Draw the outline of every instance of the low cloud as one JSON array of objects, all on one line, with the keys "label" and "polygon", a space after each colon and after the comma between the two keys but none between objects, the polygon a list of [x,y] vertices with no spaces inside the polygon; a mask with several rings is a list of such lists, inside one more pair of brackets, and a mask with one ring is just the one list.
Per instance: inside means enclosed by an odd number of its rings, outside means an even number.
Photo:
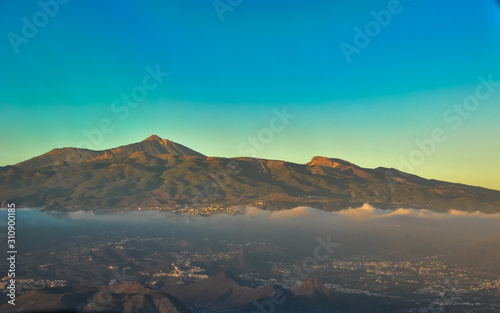
[{"label": "low cloud", "polygon": [[424,210],[408,209],[386,210],[378,209],[368,204],[364,204],[362,207],[356,208],[352,208],[333,213],[347,217],[357,219],[366,219],[364,220],[387,218],[402,216],[406,216],[424,219],[434,219],[438,220],[447,219],[451,219],[455,217],[489,219],[500,219],[500,213],[492,214],[488,214],[477,211],[473,213],[454,210],[444,213],[436,212],[423,209]]},{"label": "low cloud", "polygon": [[379,209],[368,204],[362,206],[334,212],[329,212],[304,206],[298,207],[288,210],[270,211],[251,207],[246,210],[245,214],[240,215],[218,214],[210,216],[198,216],[180,215],[168,212],[154,211],[139,211],[116,214],[96,214],[92,212],[78,211],[69,213],[68,218],[76,222],[112,223],[154,224],[177,225],[184,224],[193,227],[216,227],[220,226],[237,229],[240,227],[244,228],[251,225],[255,228],[274,226],[278,227],[291,228],[299,226],[303,229],[326,229],[344,227],[348,224],[352,226],[368,224],[372,226],[391,224],[408,224],[408,227],[414,227],[421,224],[435,223],[440,226],[453,225],[461,225],[466,222],[467,227],[478,226],[498,225],[500,221],[500,213],[494,214],[489,214],[478,212],[465,212],[453,210],[446,213],[442,213],[425,210],[407,209],[387,210]]},{"label": "low cloud", "polygon": [[247,208],[245,214],[241,215],[234,215],[220,214],[209,216],[187,216],[175,214],[169,212],[153,211],[139,211],[116,214],[107,214],[103,215],[85,211],[78,211],[69,213],[68,218],[72,220],[83,221],[117,222],[122,221],[149,222],[153,221],[160,222],[174,222],[179,221],[192,223],[231,222],[236,222],[240,220],[247,222],[256,221],[286,221],[301,220],[302,222],[318,220],[324,222],[340,220],[343,221],[347,220],[363,222],[375,220],[393,220],[399,218],[408,218],[439,221],[471,219],[478,220],[495,220],[500,221],[500,213],[492,214],[482,213],[478,211],[474,212],[467,212],[452,210],[446,213],[435,212],[427,210],[407,209],[387,210],[379,209],[368,204],[362,206],[357,208],[351,208],[334,212],[329,212],[309,207],[302,206],[287,210],[272,211],[259,209],[253,207]]},{"label": "low cloud", "polygon": [[96,215],[94,213],[90,212],[83,211],[79,210],[79,211],[69,213],[68,216],[70,219],[77,220],[94,220],[96,219]]},{"label": "low cloud", "polygon": [[[500,213],[492,214],[473,212],[450,211],[446,213],[411,209],[383,210],[367,204],[360,207],[331,212],[303,206],[287,210],[274,211],[249,208],[241,215],[219,214],[208,216],[191,216],[159,211],[140,211],[104,214],[82,211],[70,212],[65,219],[60,214],[52,215],[37,210],[20,211],[18,216],[25,226],[21,234],[31,238],[24,242],[34,242],[34,249],[44,241],[56,240],[62,236],[69,238],[73,236],[104,233],[109,234],[125,234],[130,237],[155,237],[174,238],[190,241],[204,240],[211,241],[236,241],[244,247],[250,242],[264,242],[273,243],[280,247],[287,246],[296,246],[298,253],[308,253],[310,245],[315,243],[318,236],[330,236],[343,247],[338,251],[345,255],[361,253],[386,254],[399,253],[411,256],[444,255],[456,256],[456,260],[468,260],[475,264],[488,264],[488,260],[499,259],[489,255],[487,250],[476,251],[478,247],[484,247],[495,252],[500,245]],[[0,219],[6,223],[7,213],[0,211]]]},{"label": "low cloud", "polygon": [[309,207],[303,207],[305,206],[300,207],[297,207],[293,209],[289,210],[282,210],[270,213],[270,218],[273,220],[290,219],[290,218],[294,219],[299,218],[307,218],[312,217],[316,215],[320,215],[325,212],[323,212]]}]

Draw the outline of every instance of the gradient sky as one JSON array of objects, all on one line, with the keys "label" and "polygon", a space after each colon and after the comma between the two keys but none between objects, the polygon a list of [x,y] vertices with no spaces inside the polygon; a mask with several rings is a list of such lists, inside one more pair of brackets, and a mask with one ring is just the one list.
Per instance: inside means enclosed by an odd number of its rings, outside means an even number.
[{"label": "gradient sky", "polygon": [[[79,146],[86,139],[84,132],[96,129],[104,118],[112,122],[113,129],[90,147],[99,150],[139,141],[154,133],[210,156],[234,157],[250,153],[248,137],[265,133],[277,110],[285,110],[296,116],[282,131],[273,133],[273,139],[260,146],[255,156],[304,163],[316,155],[341,158],[365,167],[387,166],[409,171],[403,161],[423,150],[414,141],[432,138],[433,129],[441,128],[447,137],[410,170],[425,177],[500,189],[500,85],[490,92],[474,111],[458,125],[458,113],[447,112],[476,92],[480,76],[500,82],[500,8],[494,0],[400,0],[399,10],[359,54],[352,54],[349,64],[339,46],[343,42],[354,46],[355,27],[364,28],[375,20],[370,12],[386,9],[393,0],[343,1],[243,0],[220,17],[212,1],[175,0],[157,1],[69,1],[44,23],[42,9],[36,1],[0,0],[0,113],[3,119],[0,141],[0,166],[14,164],[58,147]],[[111,109],[111,104],[141,85],[149,66],[170,74],[125,116]],[[11,36],[23,36],[23,25],[34,18],[42,18],[36,34],[13,48]]]}]

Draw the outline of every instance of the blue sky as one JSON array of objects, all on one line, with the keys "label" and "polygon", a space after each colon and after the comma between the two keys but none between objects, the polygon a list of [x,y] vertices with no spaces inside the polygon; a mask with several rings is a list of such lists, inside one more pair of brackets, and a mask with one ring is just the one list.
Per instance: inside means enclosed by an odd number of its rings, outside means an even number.
[{"label": "blue sky", "polygon": [[[458,127],[444,117],[446,112],[475,92],[480,76],[500,82],[500,9],[495,1],[418,1],[400,0],[397,13],[390,13],[390,21],[348,62],[340,47],[342,42],[355,46],[356,26],[363,31],[376,20],[370,11],[381,12],[398,1],[316,1],[219,1],[232,8],[221,19],[212,1],[69,1],[44,21],[42,6],[35,1],[27,3],[8,0],[0,3],[0,112],[5,122],[0,139],[0,165],[14,164],[57,147],[78,146],[87,139],[85,133],[97,129],[102,120],[110,121],[113,130],[91,142],[92,149],[104,149],[141,140],[154,133],[212,156],[240,156],[251,150],[248,136],[260,137],[278,111],[285,109],[295,116],[282,131],[272,133],[272,140],[261,142],[254,156],[305,163],[316,155],[342,158],[365,167],[388,166],[405,170],[403,164],[416,150],[424,153],[424,161],[412,163],[414,173],[422,176],[500,189],[499,139],[500,87],[489,95]],[[122,95],[130,95],[134,88],[142,85],[148,66],[170,73],[130,109],[126,118],[111,109],[111,104],[118,99],[118,109],[124,105]],[[427,154],[414,142],[428,139],[435,128],[443,129],[447,138]],[[23,24],[37,19],[40,24],[34,37],[12,43],[14,36],[23,37]]]}]

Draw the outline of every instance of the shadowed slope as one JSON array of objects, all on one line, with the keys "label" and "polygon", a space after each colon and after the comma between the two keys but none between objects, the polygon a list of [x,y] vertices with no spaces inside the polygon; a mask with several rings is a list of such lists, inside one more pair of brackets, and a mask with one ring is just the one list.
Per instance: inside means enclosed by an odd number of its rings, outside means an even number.
[{"label": "shadowed slope", "polygon": [[382,209],[412,208],[446,212],[452,209],[471,212],[478,210],[487,213],[500,212],[500,191],[427,179],[388,168],[366,169],[343,160],[323,157],[315,157],[305,165],[290,162],[242,157],[232,159],[207,157],[186,147],[154,135],[141,142],[101,151],[70,148],[58,149],[13,166],[0,167],[0,198],[6,201],[13,201],[20,207],[44,207],[54,210],[92,210],[135,208],[161,208],[170,209],[174,207],[218,205],[226,207],[237,205],[250,205],[273,210],[309,206],[329,211],[362,206],[365,202]]}]

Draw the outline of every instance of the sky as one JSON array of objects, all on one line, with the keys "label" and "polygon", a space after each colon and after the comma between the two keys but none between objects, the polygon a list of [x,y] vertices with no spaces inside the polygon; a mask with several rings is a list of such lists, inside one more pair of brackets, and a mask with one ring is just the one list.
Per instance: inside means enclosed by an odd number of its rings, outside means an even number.
[{"label": "sky", "polygon": [[209,156],[229,157],[248,156],[305,163],[317,155],[344,159],[363,167],[391,167],[425,177],[486,187],[500,190],[500,57],[500,7],[497,1],[433,0],[361,0],[345,1],[319,0],[251,0],[81,1],[59,0],[24,1],[0,0],[0,113],[4,122],[0,137],[0,166],[11,165],[60,147],[81,147],[100,150],[140,141],[153,134],[182,144]]}]

